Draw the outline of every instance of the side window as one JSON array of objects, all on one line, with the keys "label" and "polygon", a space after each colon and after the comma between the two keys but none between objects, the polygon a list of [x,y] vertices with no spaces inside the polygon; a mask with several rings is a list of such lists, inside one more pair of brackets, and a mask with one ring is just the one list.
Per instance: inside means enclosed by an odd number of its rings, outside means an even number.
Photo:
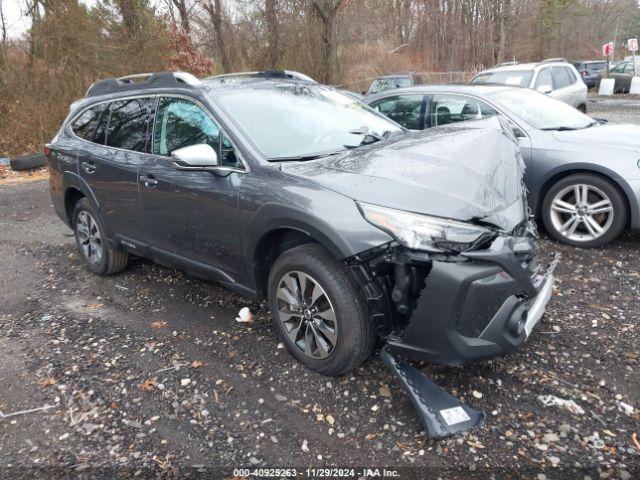
[{"label": "side window", "polygon": [[625,69],[625,73],[628,74],[633,74],[634,72],[634,67],[632,63],[628,63],[630,64],[626,64]]},{"label": "side window", "polygon": [[616,65],[612,70],[611,68],[611,73],[623,73],[625,66],[625,64],[618,64],[620,65]]},{"label": "side window", "polygon": [[98,143],[101,143],[95,134],[105,107],[105,104],[100,104],[86,110],[74,120],[71,126],[72,131],[79,137],[86,140]]},{"label": "side window", "polygon": [[536,80],[534,88],[538,88],[542,86],[548,86],[552,88],[554,84],[552,79],[551,72],[549,68],[545,68],[540,71]]},{"label": "side window", "polygon": [[157,155],[170,156],[173,151],[181,148],[197,144],[209,144],[216,152],[219,159],[220,165],[236,167],[238,163],[232,144],[221,132],[219,128],[209,115],[199,106],[189,100],[168,97],[160,99],[156,113],[154,127],[152,152]]},{"label": "side window", "polygon": [[397,95],[399,96],[388,97],[377,101],[371,104],[371,107],[408,129],[416,130],[420,130],[424,128],[423,113],[423,109],[424,95]]},{"label": "side window", "polygon": [[563,67],[552,67],[553,82],[554,90],[564,88],[570,85],[571,83],[567,74],[567,70]]},{"label": "side window", "polygon": [[486,103],[474,98],[458,95],[445,94],[441,95],[434,95],[430,105],[429,120],[432,127],[451,123],[483,119],[498,115],[497,111]]},{"label": "side window", "polygon": [[110,104],[110,115],[107,132],[107,146],[141,152],[145,152],[150,109],[152,104],[152,99],[148,98],[136,98],[118,101],[115,101]]}]

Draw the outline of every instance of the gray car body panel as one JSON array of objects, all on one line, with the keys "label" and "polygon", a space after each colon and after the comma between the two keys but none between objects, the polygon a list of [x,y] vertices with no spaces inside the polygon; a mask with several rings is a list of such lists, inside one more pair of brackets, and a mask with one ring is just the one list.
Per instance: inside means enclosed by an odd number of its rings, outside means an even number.
[{"label": "gray car body panel", "polygon": [[[439,94],[446,93],[472,97],[487,103],[507,118],[516,126],[525,133],[526,137],[518,139],[526,165],[525,182],[529,191],[528,202],[535,215],[539,216],[544,193],[554,180],[571,173],[582,172],[590,172],[602,175],[614,181],[624,193],[630,208],[630,228],[635,231],[640,230],[640,169],[638,163],[640,159],[640,126],[627,124],[602,124],[581,130],[567,131],[542,131],[531,126],[514,113],[495,100],[490,94],[497,91],[516,87],[477,85],[434,85],[432,86],[419,86],[396,90],[365,98],[363,102],[370,104],[380,99],[402,94]],[[433,127],[439,129],[447,127]]]}]

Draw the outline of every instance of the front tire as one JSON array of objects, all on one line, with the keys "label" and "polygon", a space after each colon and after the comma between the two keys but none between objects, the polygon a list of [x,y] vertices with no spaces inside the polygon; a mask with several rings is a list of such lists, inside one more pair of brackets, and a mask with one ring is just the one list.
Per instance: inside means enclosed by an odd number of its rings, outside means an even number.
[{"label": "front tire", "polygon": [[98,213],[86,198],[82,198],[76,203],[73,213],[73,226],[77,247],[86,266],[94,273],[101,276],[111,275],[122,271],[128,265],[129,253],[115,250],[110,247]]},{"label": "front tire", "polygon": [[324,248],[316,244],[305,244],[285,252],[276,261],[271,270],[268,281],[269,299],[272,316],[290,353],[306,367],[321,374],[335,376],[343,374],[355,368],[370,356],[375,342],[375,334],[364,299],[359,289],[352,280],[344,266],[334,259]]},{"label": "front tire", "polygon": [[564,178],[553,185],[544,198],[542,215],[545,228],[554,238],[563,243],[577,247],[592,248],[604,245],[614,240],[625,228],[628,214],[625,199],[619,190],[611,181],[592,174],[576,174]]}]

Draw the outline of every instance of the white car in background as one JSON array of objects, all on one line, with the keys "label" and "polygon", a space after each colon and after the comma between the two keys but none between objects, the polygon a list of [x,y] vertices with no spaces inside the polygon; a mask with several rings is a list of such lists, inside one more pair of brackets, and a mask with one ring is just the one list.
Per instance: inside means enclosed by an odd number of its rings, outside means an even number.
[{"label": "white car in background", "polygon": [[526,63],[508,62],[500,64],[492,69],[485,70],[479,73],[471,80],[471,84],[501,84],[531,88],[564,102],[585,113],[587,109],[587,87],[573,65],[561,58],[555,58],[536,63]]}]

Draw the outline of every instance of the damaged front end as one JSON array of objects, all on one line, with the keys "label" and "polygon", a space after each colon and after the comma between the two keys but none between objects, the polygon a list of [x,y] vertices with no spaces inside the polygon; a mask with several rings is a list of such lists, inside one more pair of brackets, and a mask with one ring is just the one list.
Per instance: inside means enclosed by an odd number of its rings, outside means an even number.
[{"label": "damaged front end", "polygon": [[386,343],[380,354],[383,361],[395,375],[407,392],[430,438],[445,437],[484,424],[485,414],[464,404],[429,380],[421,371],[398,357],[405,357],[448,365],[458,365],[502,355],[515,349],[524,342],[540,319],[551,296],[554,280],[553,273],[559,257],[555,255],[546,268],[537,259],[536,226],[528,219],[508,235],[500,234],[480,240],[464,251],[439,253],[412,250],[395,241],[346,260],[348,267],[363,289],[370,313],[378,331]]},{"label": "damaged front end", "polygon": [[556,258],[545,268],[538,262],[534,227],[527,221],[509,235],[499,235],[470,250],[457,253],[435,253],[412,250],[394,242],[347,259],[347,265],[363,289],[373,321],[391,353],[445,365],[458,365],[501,355],[514,350],[524,342],[540,319],[551,295]]}]

